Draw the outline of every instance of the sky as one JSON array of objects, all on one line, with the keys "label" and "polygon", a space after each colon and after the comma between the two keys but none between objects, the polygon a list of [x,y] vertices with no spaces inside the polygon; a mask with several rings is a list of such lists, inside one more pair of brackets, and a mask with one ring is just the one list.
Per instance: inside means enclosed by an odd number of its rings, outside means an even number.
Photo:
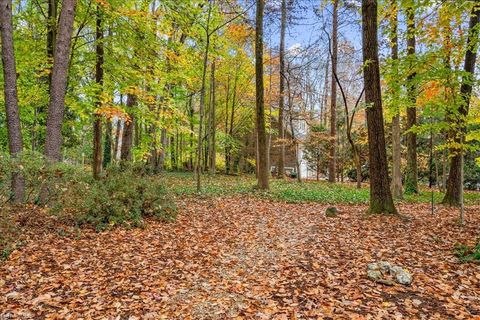
[{"label": "sky", "polygon": [[[316,41],[321,37],[325,39],[317,45],[327,47],[326,38],[323,29],[324,25],[327,31],[331,33],[331,5],[325,7],[319,17],[314,11],[321,8],[321,4],[324,0],[295,0],[295,8],[291,15],[287,30],[286,37],[286,48],[304,48]],[[344,14],[345,9],[340,9],[341,18],[349,21],[340,25],[339,36],[340,40],[347,40],[353,44],[356,49],[361,49],[361,38],[359,16],[354,15],[351,10]],[[278,47],[280,33],[279,30],[279,24],[280,16],[266,19],[266,26],[265,41],[274,47]],[[271,19],[276,20],[272,23]]]}]

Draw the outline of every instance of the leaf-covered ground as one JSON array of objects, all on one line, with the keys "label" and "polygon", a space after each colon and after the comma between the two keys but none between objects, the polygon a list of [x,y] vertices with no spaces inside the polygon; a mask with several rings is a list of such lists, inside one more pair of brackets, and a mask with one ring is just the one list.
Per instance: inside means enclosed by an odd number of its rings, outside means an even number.
[{"label": "leaf-covered ground", "polygon": [[[12,254],[8,261],[0,265],[0,319],[254,319],[470,319],[480,315],[480,266],[473,264],[459,264],[451,249],[459,242],[473,244],[480,231],[480,207],[468,207],[467,212],[467,225],[461,228],[457,223],[458,212],[440,208],[433,217],[427,205],[418,204],[400,205],[400,211],[410,219],[387,216],[365,217],[365,206],[339,206],[340,216],[331,219],[324,216],[325,205],[304,203],[290,204],[246,196],[220,198],[188,198],[180,201],[181,213],[175,223],[150,222],[145,229],[122,230],[118,229],[102,233],[86,232],[78,238],[46,233]],[[385,260],[402,265],[415,274],[412,286],[387,286],[371,282],[366,276],[366,264],[379,260]]]}]

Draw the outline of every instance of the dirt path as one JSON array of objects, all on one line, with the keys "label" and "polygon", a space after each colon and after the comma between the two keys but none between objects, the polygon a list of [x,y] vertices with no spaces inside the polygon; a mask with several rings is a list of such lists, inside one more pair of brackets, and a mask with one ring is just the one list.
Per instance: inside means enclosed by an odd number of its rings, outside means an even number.
[{"label": "dirt path", "polygon": [[[364,217],[364,207],[341,206],[338,218],[325,218],[323,205],[307,204],[292,205],[245,197],[222,199],[191,199],[181,202],[181,215],[176,223],[151,222],[146,229],[118,230],[102,233],[87,233],[78,240],[52,235],[31,243],[12,255],[9,261],[0,266],[0,319],[229,319],[397,319],[469,319],[480,315],[480,266],[458,264],[451,250],[455,243],[475,238],[480,232],[480,207],[468,208],[468,226],[462,229],[456,223],[457,213],[442,209],[433,218],[428,212],[428,205],[401,206],[401,212],[413,218],[408,221],[392,217]],[[375,284],[365,277],[366,264],[379,260],[386,260],[404,266],[414,273],[414,284],[410,287]]]}]

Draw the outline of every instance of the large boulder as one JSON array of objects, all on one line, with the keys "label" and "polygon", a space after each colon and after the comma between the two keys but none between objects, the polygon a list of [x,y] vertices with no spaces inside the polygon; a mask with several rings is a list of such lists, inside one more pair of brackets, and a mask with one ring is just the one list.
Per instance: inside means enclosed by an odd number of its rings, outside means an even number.
[{"label": "large boulder", "polygon": [[388,262],[384,261],[378,261],[380,262],[370,263],[367,267],[367,274],[368,278],[376,282],[394,286],[395,282],[404,285],[409,285],[413,282],[413,277],[411,273],[404,268],[398,265],[393,265]]}]

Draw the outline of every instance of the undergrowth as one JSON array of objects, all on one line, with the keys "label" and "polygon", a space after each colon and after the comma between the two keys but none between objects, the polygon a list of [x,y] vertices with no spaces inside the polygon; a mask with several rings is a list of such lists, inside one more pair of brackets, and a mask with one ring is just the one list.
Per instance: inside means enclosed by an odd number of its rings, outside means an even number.
[{"label": "undergrowth", "polygon": [[[59,234],[63,234],[64,226],[93,228],[99,232],[118,226],[129,228],[143,226],[145,218],[149,217],[166,221],[173,221],[176,217],[176,208],[173,195],[167,191],[162,179],[148,174],[143,167],[130,164],[113,165],[105,170],[99,180],[93,180],[91,173],[79,166],[63,163],[49,165],[41,155],[34,153],[25,153],[13,162],[9,157],[0,155],[0,165],[6,170],[0,170],[0,257],[5,260],[17,246],[28,231],[39,228],[60,230]],[[10,196],[10,179],[12,172],[20,173],[25,177],[26,193],[25,204],[13,206],[8,203]],[[40,206],[39,201],[42,188],[46,189],[46,202]]]},{"label": "undergrowth", "polygon": [[476,246],[470,246],[463,244],[457,244],[454,249],[455,253],[455,255],[459,258],[460,262],[466,263],[467,262],[480,262],[480,240]]}]

